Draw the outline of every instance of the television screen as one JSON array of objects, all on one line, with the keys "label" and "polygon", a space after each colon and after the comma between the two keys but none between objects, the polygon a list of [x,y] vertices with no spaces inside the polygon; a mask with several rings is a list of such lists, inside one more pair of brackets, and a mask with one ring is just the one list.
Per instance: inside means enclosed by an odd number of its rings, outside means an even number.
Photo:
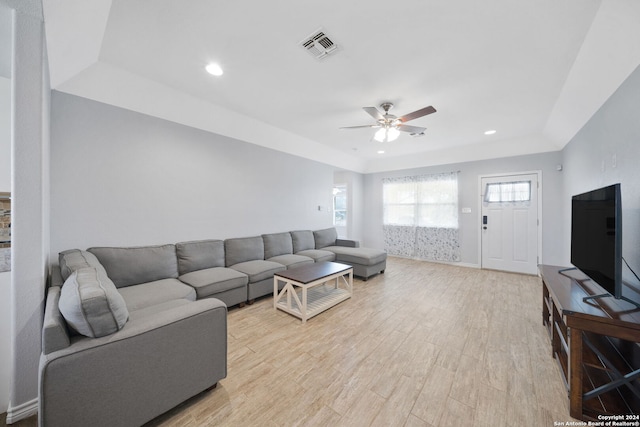
[{"label": "television screen", "polygon": [[621,212],[621,198],[620,183],[610,186],[573,196],[572,201],[571,244],[571,263],[615,298],[622,298],[622,235]]}]

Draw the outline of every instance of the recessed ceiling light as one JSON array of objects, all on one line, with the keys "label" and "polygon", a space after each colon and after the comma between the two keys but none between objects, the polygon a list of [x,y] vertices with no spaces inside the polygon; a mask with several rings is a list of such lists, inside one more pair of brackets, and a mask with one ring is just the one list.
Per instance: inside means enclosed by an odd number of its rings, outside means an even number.
[{"label": "recessed ceiling light", "polygon": [[220,76],[223,75],[223,71],[219,64],[215,63],[210,63],[205,67],[206,71],[212,75],[216,76]]},{"label": "recessed ceiling light", "polygon": [[492,135],[496,133],[498,131],[494,130],[488,130],[483,133],[486,135]]},{"label": "recessed ceiling light", "polygon": [[384,150],[380,150],[376,152],[379,154],[383,154],[386,152]]}]

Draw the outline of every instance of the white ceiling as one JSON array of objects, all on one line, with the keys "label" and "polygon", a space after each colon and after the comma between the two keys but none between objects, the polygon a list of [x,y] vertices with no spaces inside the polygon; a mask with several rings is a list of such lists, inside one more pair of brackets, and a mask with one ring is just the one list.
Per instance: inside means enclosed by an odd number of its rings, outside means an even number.
[{"label": "white ceiling", "polygon": [[[532,0],[525,2],[509,0],[414,0],[362,2],[335,0],[311,3],[295,0],[237,2],[154,0],[43,0],[52,88],[360,172],[370,172],[558,150],[564,146],[640,62],[640,2],[633,0]],[[384,101],[394,102],[397,116],[432,104],[438,112],[408,123],[428,128],[424,137],[412,137],[405,133],[396,141],[384,144],[385,155],[377,154],[382,145],[372,139],[374,129],[340,130],[341,126],[369,124],[373,121],[360,107],[378,105]],[[313,59],[298,43],[321,27],[340,48],[336,53],[322,60]],[[226,73],[218,79],[208,75],[203,68],[209,61],[219,61]],[[495,136],[483,135],[487,129],[497,129]]]}]

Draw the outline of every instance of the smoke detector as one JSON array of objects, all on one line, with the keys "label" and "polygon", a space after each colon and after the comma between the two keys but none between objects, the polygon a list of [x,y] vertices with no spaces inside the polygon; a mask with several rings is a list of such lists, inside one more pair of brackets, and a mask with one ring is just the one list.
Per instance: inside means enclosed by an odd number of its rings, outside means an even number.
[{"label": "smoke detector", "polygon": [[321,28],[309,36],[304,39],[300,44],[308,52],[317,59],[324,59],[329,55],[336,52],[338,47]]}]

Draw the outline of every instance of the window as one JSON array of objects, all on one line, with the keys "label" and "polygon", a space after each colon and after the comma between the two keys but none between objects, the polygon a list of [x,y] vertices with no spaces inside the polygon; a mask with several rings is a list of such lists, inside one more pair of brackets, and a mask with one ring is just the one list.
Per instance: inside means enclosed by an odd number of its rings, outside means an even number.
[{"label": "window", "polygon": [[342,184],[340,185],[335,185],[333,189],[333,204],[334,218],[333,222],[334,226],[343,227],[347,227],[347,189],[346,185]]},{"label": "window", "polygon": [[438,228],[458,228],[458,196],[457,173],[440,174],[394,179],[387,179],[383,181],[383,197],[384,225],[412,226]]},{"label": "window", "polygon": [[461,258],[460,251],[458,221],[458,172],[388,179],[383,179],[383,231],[385,248],[389,254],[394,255],[422,259],[449,262],[459,262]]},{"label": "window", "polygon": [[488,183],[486,187],[484,201],[488,203],[519,202],[531,201],[531,181],[520,181],[517,182]]}]

